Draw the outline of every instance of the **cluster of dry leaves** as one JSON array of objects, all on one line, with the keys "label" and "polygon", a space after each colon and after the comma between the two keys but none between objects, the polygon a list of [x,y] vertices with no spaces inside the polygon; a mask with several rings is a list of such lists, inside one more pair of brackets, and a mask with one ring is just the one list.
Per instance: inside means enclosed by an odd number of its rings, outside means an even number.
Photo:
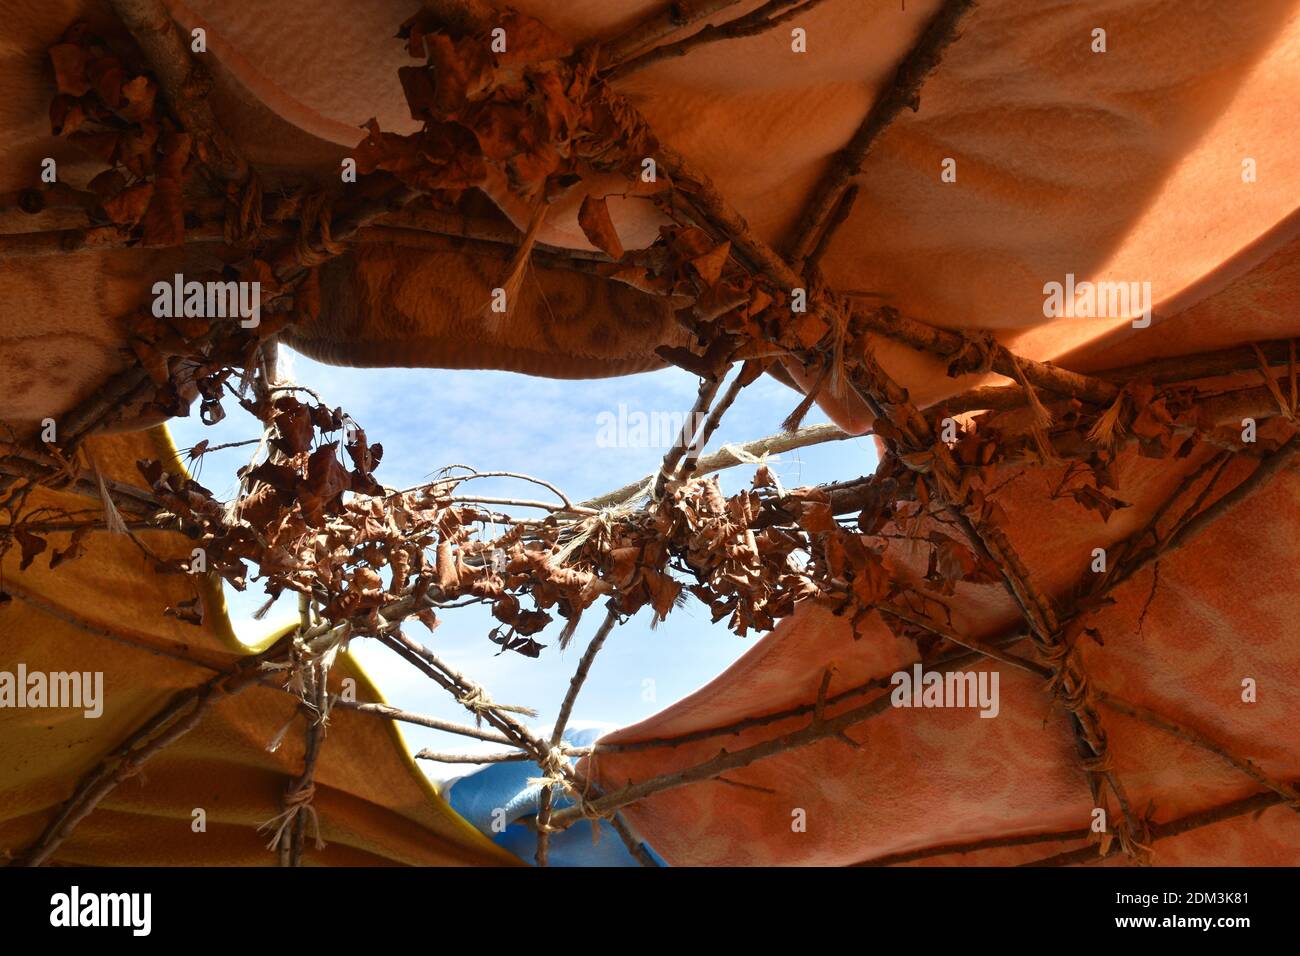
[{"label": "cluster of dry leaves", "polygon": [[[387,171],[440,204],[453,205],[467,189],[477,187],[499,194],[507,190],[538,214],[573,188],[586,190],[578,220],[589,240],[612,260],[603,270],[607,277],[669,300],[678,308],[678,317],[698,335],[698,350],[664,349],[663,358],[699,374],[716,374],[738,355],[746,342],[800,351],[832,346],[838,332],[812,309],[792,314],[789,291],[733,262],[731,243],[683,220],[677,205],[678,191],[689,194],[697,184],[674,181],[660,168],[650,180],[645,173],[658,144],[637,110],[600,78],[595,47],[575,51],[541,22],[517,12],[506,12],[497,25],[468,36],[452,36],[422,13],[405,22],[401,34],[411,55],[426,62],[398,70],[412,117],[424,123],[420,132],[405,136],[381,130],[373,120],[357,154],[359,172]],[[586,189],[592,175],[614,173],[624,179],[618,195],[651,197],[673,225],[663,227],[660,241],[647,250],[626,255],[604,197]],[[492,53],[494,31],[504,31],[507,52]]]},{"label": "cluster of dry leaves", "polygon": [[[167,470],[157,460],[139,463],[149,488],[205,555],[207,568],[241,591],[255,574],[273,599],[288,590],[311,597],[326,620],[371,634],[401,616],[414,615],[433,628],[439,606],[474,601],[488,604],[501,626],[491,636],[505,648],[536,657],[542,646],[534,638],[559,616],[567,621],[559,639],[565,643],[586,608],[607,595],[621,614],[631,615],[648,605],[660,621],[691,592],[737,633],[768,630],[800,600],[817,597],[862,617],[880,601],[897,596],[904,587],[892,579],[881,545],[869,545],[869,534],[896,517],[885,495],[857,517],[857,530],[838,523],[826,493],[810,488],[782,494],[767,467],[758,468],[752,489],[725,498],[714,477],[682,482],[648,508],[516,522],[496,538],[483,535],[496,517],[482,508],[456,503],[457,478],[446,478],[406,492],[385,492],[373,476],[383,450],[340,410],[282,395],[264,404],[244,402],[268,426],[266,459],[242,471],[243,491],[230,507],[193,479]],[[951,538],[936,539],[933,580],[950,591],[952,581],[985,573],[969,552]],[[197,622],[199,608],[193,603],[169,612]],[[189,562],[162,562],[158,570],[186,573]]]},{"label": "cluster of dry leaves", "polygon": [[[359,172],[388,171],[410,187],[445,202],[454,202],[464,190],[502,184],[532,205],[552,202],[595,172],[623,171],[632,179],[636,162],[654,146],[647,130],[634,111],[597,78],[594,56],[589,52],[575,56],[567,43],[541,22],[518,12],[507,11],[492,31],[456,38],[435,25],[429,12],[422,10],[403,25],[400,35],[412,57],[425,60],[425,65],[402,67],[398,73],[413,118],[424,123],[421,132],[407,136],[381,131],[373,119],[356,155]],[[608,214],[603,209],[589,217],[608,225]],[[621,245],[605,249],[613,256],[621,255]],[[504,50],[493,52],[494,42]]]},{"label": "cluster of dry leaves", "polygon": [[[1175,428],[1195,418],[1190,404],[1148,386],[1130,386],[1104,415],[1077,402],[1057,402],[1051,428],[990,411],[968,426],[955,446],[910,449],[899,427],[883,416],[874,428],[892,449],[872,478],[853,483],[851,508],[824,489],[783,490],[760,465],[751,489],[727,498],[713,478],[674,481],[646,506],[588,513],[558,511],[541,520],[509,519],[506,533],[489,538],[501,516],[457,501],[458,480],[446,478],[410,492],[388,492],[374,476],[383,453],[343,411],[299,400],[271,382],[260,364],[264,342],[285,324],[316,314],[319,294],[313,271],[299,267],[284,282],[284,253],[252,241],[219,278],[261,281],[266,316],[256,330],[196,316],[159,319],[143,306],[129,323],[135,356],[152,379],[156,407],[183,415],[197,395],[204,422],[218,421],[231,396],[262,424],[266,456],[242,472],[238,500],[224,504],[193,479],[145,461],[140,472],[165,509],[155,517],[161,527],[181,527],[205,553],[207,567],[240,590],[257,576],[272,599],[287,591],[309,596],[323,618],[365,634],[411,614],[434,626],[438,607],[470,601],[488,603],[500,625],[491,637],[504,648],[535,656],[543,647],[535,638],[559,616],[565,643],[585,609],[604,596],[625,616],[649,606],[660,621],[690,592],[738,634],[769,629],[804,599],[823,600],[862,628],[873,609],[907,607],[909,617],[942,620],[957,583],[999,583],[998,567],[943,529],[943,508],[931,502],[931,459],[941,455],[963,478],[950,497],[996,517],[997,504],[987,490],[994,471],[1009,462],[1071,460],[1059,491],[1105,518],[1126,503],[1115,498],[1114,458],[1120,435],[1135,438],[1148,455],[1186,454],[1194,441],[1175,441]],[[693,183],[641,182],[642,162],[656,147],[639,115],[600,79],[593,50],[575,51],[537,20],[510,11],[502,16],[508,50],[493,53],[490,31],[457,38],[416,14],[400,33],[411,55],[425,62],[401,69],[401,81],[420,132],[404,137],[371,125],[356,155],[363,175],[395,179],[442,204],[454,204],[467,189],[507,189],[539,210],[595,173],[625,175],[629,192],[651,193],[673,222],[649,250],[625,256],[603,200],[587,196],[579,220],[593,243],[608,255],[607,276],[675,301],[678,317],[696,333],[696,349],[663,349],[665,359],[715,380],[757,343],[768,357],[748,358],[740,378],[750,380],[777,354],[798,359],[820,384],[841,389],[871,353],[868,328],[846,307],[791,309],[790,294],[700,226],[677,221],[675,192],[691,193]],[[154,79],[115,57],[80,25],[50,51],[60,89],[50,111],[55,130],[90,150],[110,167],[91,182],[112,230],[128,230],[145,244],[177,242],[184,229],[189,140],[162,111]],[[899,540],[928,554],[926,574],[920,582],[906,582],[892,569],[888,551]],[[949,370],[954,375],[989,365],[989,348],[974,339]],[[929,651],[938,641],[933,632],[885,611],[885,621]],[[47,548],[42,536],[16,528],[25,567]],[[168,612],[196,622],[202,611],[195,600]],[[80,531],[51,565],[80,553]],[[163,562],[159,569],[185,573],[189,564]],[[283,216],[299,215],[306,200],[299,196]]]},{"label": "cluster of dry leaves", "polygon": [[50,107],[51,130],[110,167],[92,179],[87,187],[99,200],[105,220],[101,234],[106,238],[138,227],[143,246],[171,246],[184,240],[183,194],[190,160],[192,138],[161,112],[156,81],[136,64],[119,58],[83,23],[76,23],[49,52],[58,92]]},{"label": "cluster of dry leaves", "polygon": [[[173,247],[185,242],[186,222],[224,214],[232,248],[245,247],[216,271],[185,277],[197,281],[259,283],[261,323],[252,329],[198,315],[158,318],[147,301],[123,321],[131,350],[156,387],[150,405],[164,415],[185,415],[197,396],[205,422],[219,421],[223,389],[235,368],[255,368],[262,344],[289,323],[314,316],[320,308],[315,270],[298,268],[285,280],[284,253],[256,240],[263,216],[261,189],[255,176],[243,188],[208,178],[198,185],[194,181],[205,169],[192,153],[192,139],[168,113],[155,79],[128,57],[118,55],[83,22],[77,22],[49,52],[58,91],[50,107],[51,129],[108,167],[89,181],[88,190],[98,202],[87,210],[92,224],[82,236],[86,244],[127,241],[145,247]],[[281,222],[299,216],[308,188],[283,198],[265,215]]]}]

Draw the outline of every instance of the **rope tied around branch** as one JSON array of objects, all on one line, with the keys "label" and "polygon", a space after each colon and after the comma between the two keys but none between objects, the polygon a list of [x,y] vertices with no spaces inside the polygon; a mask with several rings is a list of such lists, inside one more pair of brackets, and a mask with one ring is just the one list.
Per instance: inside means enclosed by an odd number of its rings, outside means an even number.
[{"label": "rope tied around branch", "polygon": [[1103,751],[1091,757],[1081,757],[1080,762],[1084,770],[1091,774],[1104,775],[1113,769],[1112,757],[1108,749],[1103,749]]},{"label": "rope tied around branch", "polygon": [[557,745],[550,748],[543,758],[536,760],[544,775],[527,779],[528,786],[539,786],[547,788],[566,785],[566,779],[565,772],[569,765],[568,758],[565,754],[562,746]]},{"label": "rope tied around branch", "polygon": [[730,454],[739,462],[767,469],[774,483],[775,490],[778,495],[784,497],[785,490],[776,473],[770,466],[770,461],[774,462],[778,459],[774,456],[769,460],[770,451],[765,450],[759,455],[755,456],[740,446],[731,443],[722,445],[720,451]]},{"label": "rope tied around branch", "polygon": [[315,784],[311,780],[301,784],[295,784],[286,791],[284,798],[284,809],[278,814],[258,827],[258,832],[274,828],[274,833],[267,845],[268,850],[274,850],[279,846],[299,814],[304,814],[312,829],[316,850],[323,850],[327,845],[321,836],[319,816],[312,802],[315,794]]},{"label": "rope tied around branch", "polygon": [[227,183],[225,216],[223,223],[223,237],[228,244],[235,245],[255,244],[259,239],[263,224],[262,204],[263,192],[260,177],[251,169],[247,180],[241,184]]},{"label": "rope tied around branch", "polygon": [[1050,696],[1072,713],[1089,719],[1084,721],[1085,725],[1096,723],[1096,738],[1090,741],[1099,757],[1103,756],[1105,745],[1105,736],[1098,723],[1091,720],[1095,715],[1096,694],[1093,689],[1087,672],[1077,664],[1075,645],[1067,641],[1053,642],[1042,641],[1034,637],[1034,643],[1045,663],[1051,668],[1052,675],[1047,682],[1047,689]]},{"label": "rope tied around branch", "polygon": [[994,362],[1001,348],[1000,344],[991,332],[983,331],[957,330],[962,340],[962,346],[948,357],[947,375],[953,379],[965,374],[986,374],[992,371]]},{"label": "rope tied around branch", "polygon": [[1114,834],[1119,840],[1122,852],[1139,865],[1149,865],[1152,851],[1149,822],[1144,815],[1135,821],[1140,832],[1134,833],[1133,828],[1128,820],[1121,820],[1113,829]]},{"label": "rope tied around branch", "polygon": [[516,713],[535,719],[539,713],[534,709],[517,705],[507,705],[494,702],[485,689],[480,686],[474,685],[457,699],[461,705],[474,712],[476,721],[480,727],[484,715],[494,710],[505,712]]},{"label": "rope tied around branch", "polygon": [[325,193],[317,191],[308,193],[302,197],[299,212],[299,229],[294,242],[294,254],[298,264],[306,268],[314,267],[342,254],[346,246],[332,238],[332,223],[334,199]]},{"label": "rope tied around branch", "polygon": [[634,501],[643,494],[648,494],[653,488],[654,479],[649,479],[646,484],[643,491],[623,502],[607,506],[594,515],[583,520],[577,532],[551,559],[551,563],[558,567],[565,565],[573,552],[583,547],[596,532],[602,532],[607,535],[612,532],[614,520],[634,510]]}]

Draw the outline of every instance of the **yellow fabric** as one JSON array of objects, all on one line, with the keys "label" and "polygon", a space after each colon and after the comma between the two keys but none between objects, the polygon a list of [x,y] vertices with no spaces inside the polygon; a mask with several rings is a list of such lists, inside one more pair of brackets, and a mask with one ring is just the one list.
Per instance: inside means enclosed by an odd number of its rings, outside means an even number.
[{"label": "yellow fabric", "polygon": [[[0,854],[18,858],[39,836],[85,774],[168,702],[172,694],[208,681],[214,671],[158,653],[174,649],[223,667],[252,652],[234,636],[217,581],[204,577],[156,574],[150,561],[127,536],[92,533],[84,556],[50,571],[49,554],[66,545],[68,534],[50,535],[50,549],[19,575],[17,547],[0,564],[0,586],[19,596],[0,606],[0,670],[15,672],[20,661],[31,671],[103,671],[103,714],[87,719],[81,710],[0,708]],[[214,706],[191,732],[158,754],[139,775],[123,781],[59,847],[50,863],[91,865],[276,865],[277,857],[265,847],[271,834],[256,828],[279,813],[284,790],[302,770],[305,724],[293,696],[270,687],[254,686]],[[317,763],[315,804],[326,849],[307,848],[307,865],[437,864],[495,865],[517,863],[453,812],[414,764],[394,723],[336,707]],[[105,476],[139,484],[136,459],[174,460],[175,451],[163,426],[153,430],[91,439],[88,447]],[[358,700],[379,701],[381,696],[353,660],[341,654],[331,676],[332,691],[348,676],[356,680]],[[192,545],[177,532],[143,532],[138,538],[163,559],[187,556]],[[163,608],[196,596],[204,598],[204,624],[196,627],[163,615]],[[40,489],[29,503],[72,510],[96,506],[92,499]],[[293,724],[276,753],[266,748],[290,719]],[[194,809],[206,813],[206,832],[193,831]],[[95,631],[112,631],[121,641]]]}]

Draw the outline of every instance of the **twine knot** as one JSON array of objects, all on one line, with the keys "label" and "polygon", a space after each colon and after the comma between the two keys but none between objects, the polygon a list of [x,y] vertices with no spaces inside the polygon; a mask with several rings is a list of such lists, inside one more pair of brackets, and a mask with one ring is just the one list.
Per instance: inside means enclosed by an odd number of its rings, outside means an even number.
[{"label": "twine knot", "polygon": [[949,356],[947,375],[954,378],[964,374],[977,373],[986,373],[990,371],[998,351],[999,344],[991,333],[964,330],[960,332],[963,343],[959,350]]},{"label": "twine knot", "polygon": [[568,759],[561,746],[554,746],[549,749],[545,756],[537,761],[544,774],[542,777],[528,778],[527,785],[548,787],[562,786],[566,783],[565,772],[569,767]]},{"label": "twine knot", "polygon": [[280,845],[286,833],[299,814],[306,814],[311,825],[316,849],[321,851],[327,846],[320,834],[320,826],[318,813],[312,803],[315,793],[315,783],[310,781],[289,790],[284,796],[284,809],[278,814],[258,827],[258,831],[274,828],[274,833],[266,848],[273,850]]},{"label": "twine knot", "polygon": [[303,197],[299,212],[299,230],[295,240],[294,254],[299,264],[309,268],[330,260],[344,251],[344,246],[331,237],[333,200],[322,192],[312,192]]}]

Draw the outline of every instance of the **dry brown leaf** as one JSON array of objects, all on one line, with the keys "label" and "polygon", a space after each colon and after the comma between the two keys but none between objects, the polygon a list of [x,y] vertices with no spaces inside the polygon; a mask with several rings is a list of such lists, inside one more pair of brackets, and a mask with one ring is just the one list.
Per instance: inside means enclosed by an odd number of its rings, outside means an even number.
[{"label": "dry brown leaf", "polygon": [[717,284],[720,279],[730,253],[731,244],[729,240],[717,244],[706,252],[691,259],[690,263],[705,285],[711,287]]},{"label": "dry brown leaf", "polygon": [[70,43],[62,43],[50,48],[48,52],[54,68],[56,85],[59,92],[75,97],[83,96],[90,91],[91,85],[86,72],[86,52],[81,46]]},{"label": "dry brown leaf", "polygon": [[160,140],[162,156],[158,166],[154,183],[155,188],[141,222],[143,233],[142,245],[149,247],[180,245],[184,240],[184,210],[183,205],[184,171],[190,155],[191,139],[187,133],[167,133]]},{"label": "dry brown leaf", "polygon": [[589,241],[613,259],[618,260],[622,258],[624,249],[609,214],[606,198],[602,197],[598,198],[588,194],[584,199],[578,215],[578,222]]},{"label": "dry brown leaf", "polygon": [[111,198],[103,201],[101,205],[111,221],[121,225],[135,225],[144,216],[154,193],[153,183],[144,182],[127,188]]}]

